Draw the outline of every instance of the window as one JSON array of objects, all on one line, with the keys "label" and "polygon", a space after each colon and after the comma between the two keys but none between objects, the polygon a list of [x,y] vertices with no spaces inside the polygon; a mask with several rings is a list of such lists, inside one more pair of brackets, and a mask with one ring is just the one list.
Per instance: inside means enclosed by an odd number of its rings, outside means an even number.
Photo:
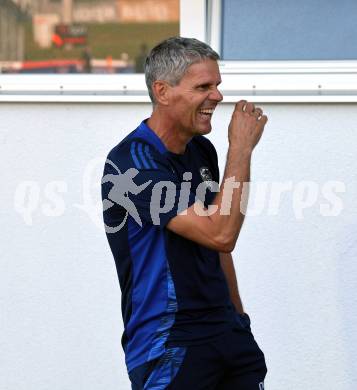
[{"label": "window", "polygon": [[222,89],[225,96],[225,101],[235,101],[242,97],[253,101],[282,102],[333,102],[338,101],[357,102],[357,56],[352,44],[346,49],[346,41],[354,42],[357,37],[357,28],[354,22],[357,6],[354,0],[344,0],[338,3],[333,0],[325,0],[322,7],[320,0],[304,0],[299,2],[292,0],[198,0],[193,11],[189,0],[181,0],[181,35],[193,36],[209,43],[221,56]]},{"label": "window", "polygon": [[336,0],[304,0],[300,1],[292,0],[223,0],[221,16],[221,55],[223,60],[237,60],[264,61],[287,60],[291,61],[310,60],[357,60],[357,52],[353,43],[357,41],[357,26],[356,22],[357,4],[356,0],[340,0],[337,4]]},{"label": "window", "polygon": [[160,41],[170,36],[179,35],[180,0],[1,0],[0,8],[0,101],[71,101],[112,102],[149,101],[143,74],[143,61],[148,51]]},{"label": "window", "polygon": [[94,73],[98,74],[133,73],[142,73],[144,61],[147,53],[155,44],[167,37],[179,34],[179,0],[52,0],[5,0],[0,3],[0,70],[3,74],[14,73],[46,74],[61,73]]},{"label": "window", "polygon": [[[179,20],[176,24],[176,31],[180,30],[180,36],[194,37],[207,42],[221,54],[220,68],[222,75],[221,89],[227,102],[245,98],[252,101],[269,102],[357,102],[357,57],[353,44],[357,38],[357,24],[353,24],[357,9],[357,3],[353,0],[326,0],[322,3],[318,0],[305,0],[298,2],[294,0],[115,0],[117,5],[126,3],[137,9],[136,13],[141,14],[139,4],[175,3],[179,10]],[[109,55],[106,49],[113,34],[103,34],[101,40],[101,51],[91,48],[92,60],[101,60],[92,69],[92,74],[38,75],[0,75],[0,101],[129,101],[149,101],[143,74],[126,72],[133,69],[143,39],[138,39],[134,29],[129,35],[123,34],[125,43],[137,42],[136,48],[123,49],[128,56],[120,59],[120,53]],[[3,0],[1,4],[12,4],[12,18],[26,19],[24,8],[13,8],[13,4],[57,3],[61,0]],[[15,33],[13,22],[4,23],[4,7],[0,5],[0,38],[4,31]],[[93,0],[62,0],[61,4],[73,2],[79,6],[90,3],[101,4]],[[9,44],[0,39],[0,60],[6,44],[9,51]],[[16,50],[11,48],[12,57],[23,50],[20,43]],[[164,32],[160,29],[160,40],[173,33],[169,31]],[[127,66],[122,67],[116,62],[127,58]],[[20,27],[16,35],[19,42],[23,33]],[[125,13],[126,17],[133,17],[129,7]],[[145,37],[153,38],[153,34],[146,30]],[[81,66],[85,66],[86,57],[83,53]],[[113,0],[103,0],[103,4],[108,4]],[[147,50],[154,42],[155,38],[147,46]],[[91,37],[88,25],[87,37]],[[81,30],[72,32],[80,34]]]}]

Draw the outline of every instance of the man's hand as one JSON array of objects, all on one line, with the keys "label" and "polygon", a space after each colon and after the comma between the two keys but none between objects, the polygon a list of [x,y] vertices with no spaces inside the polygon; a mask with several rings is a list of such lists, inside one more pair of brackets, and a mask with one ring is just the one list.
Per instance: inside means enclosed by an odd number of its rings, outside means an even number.
[{"label": "man's hand", "polygon": [[266,115],[263,115],[263,112],[261,108],[255,107],[253,103],[249,103],[244,100],[240,100],[235,106],[229,126],[228,133],[229,141],[230,145],[238,147],[240,153],[251,153],[259,141],[263,133],[264,127],[268,120]]},{"label": "man's hand", "polygon": [[[249,191],[243,192],[243,187],[250,189],[247,184],[250,180],[250,167],[252,152],[261,137],[267,118],[261,109],[256,107],[251,103],[245,101],[241,101],[236,104],[228,130],[229,146],[225,171],[220,190],[217,194],[212,204],[213,206],[217,206],[217,212],[210,215],[198,216],[195,211],[196,203],[190,207],[184,212],[171,219],[167,226],[168,229],[182,236],[207,247],[225,253],[229,253],[233,251],[244,220],[245,214],[240,205],[245,206],[248,200]],[[238,185],[233,187],[229,208],[229,213],[221,213],[222,205],[227,209],[223,196],[225,189],[225,181],[232,178]]]}]

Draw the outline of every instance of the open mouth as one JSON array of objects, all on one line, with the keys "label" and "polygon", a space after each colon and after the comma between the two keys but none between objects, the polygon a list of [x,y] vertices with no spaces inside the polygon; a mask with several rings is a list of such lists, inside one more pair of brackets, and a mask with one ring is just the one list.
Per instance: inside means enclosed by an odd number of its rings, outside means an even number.
[{"label": "open mouth", "polygon": [[214,108],[208,108],[206,109],[201,109],[199,110],[199,114],[206,118],[210,118],[212,115],[214,111]]}]

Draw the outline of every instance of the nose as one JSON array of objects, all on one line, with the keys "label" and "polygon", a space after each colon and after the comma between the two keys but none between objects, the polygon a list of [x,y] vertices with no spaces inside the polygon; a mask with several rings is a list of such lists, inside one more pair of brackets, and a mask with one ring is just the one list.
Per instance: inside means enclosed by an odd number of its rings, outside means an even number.
[{"label": "nose", "polygon": [[219,90],[217,89],[219,88],[214,88],[216,89],[212,90],[211,95],[210,93],[209,99],[212,100],[219,102],[223,100],[223,96]]}]

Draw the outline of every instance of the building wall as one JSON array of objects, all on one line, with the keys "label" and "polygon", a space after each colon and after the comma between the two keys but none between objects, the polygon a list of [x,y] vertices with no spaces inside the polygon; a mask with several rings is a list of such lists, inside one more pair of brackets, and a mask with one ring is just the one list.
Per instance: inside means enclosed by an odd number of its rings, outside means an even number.
[{"label": "building wall", "polygon": [[122,22],[156,22],[160,21],[171,22],[175,22],[179,20],[179,0],[117,0],[119,19]]},{"label": "building wall", "polygon": [[92,3],[76,4],[73,9],[73,21],[79,23],[91,23],[95,22],[98,23],[117,22],[118,20],[116,1],[112,1],[105,3]]},{"label": "building wall", "polygon": [[62,2],[54,3],[46,3],[41,7],[36,8],[32,6],[32,13],[34,16],[38,14],[56,14],[62,23],[70,23],[71,21],[74,23],[99,23],[118,22],[117,7],[116,0],[109,0],[109,1],[97,3],[95,2],[88,2],[72,3],[72,7],[66,7],[65,9],[66,17],[64,14],[64,8]]},{"label": "building wall", "polygon": [[[63,390],[68,389],[105,390],[129,390],[120,338],[123,329],[120,308],[120,292],[113,259],[101,225],[99,183],[106,153],[144,118],[150,115],[150,104],[9,104],[1,103],[0,108],[1,123],[0,132],[2,179],[1,203],[0,300],[2,309],[0,340],[2,361],[1,365],[0,388],[8,390]],[[356,329],[357,325],[355,282],[357,275],[356,134],[357,112],[355,104],[261,104],[269,117],[265,132],[253,155],[252,178],[255,183],[268,183],[268,189],[263,196],[251,193],[251,216],[247,217],[234,253],[240,289],[246,311],[250,314],[255,337],[265,353],[269,371],[266,382],[267,389],[321,390],[354,390],[357,379]],[[223,172],[227,146],[226,133],[233,105],[223,103],[214,114],[214,131],[209,136],[218,149],[220,167]],[[343,192],[335,194],[342,208],[335,210],[337,216],[322,216],[320,206],[329,203],[323,193],[327,181],[341,182]],[[291,188],[282,195],[280,203],[272,196],[272,181]],[[303,181],[316,183],[309,187]]]}]

